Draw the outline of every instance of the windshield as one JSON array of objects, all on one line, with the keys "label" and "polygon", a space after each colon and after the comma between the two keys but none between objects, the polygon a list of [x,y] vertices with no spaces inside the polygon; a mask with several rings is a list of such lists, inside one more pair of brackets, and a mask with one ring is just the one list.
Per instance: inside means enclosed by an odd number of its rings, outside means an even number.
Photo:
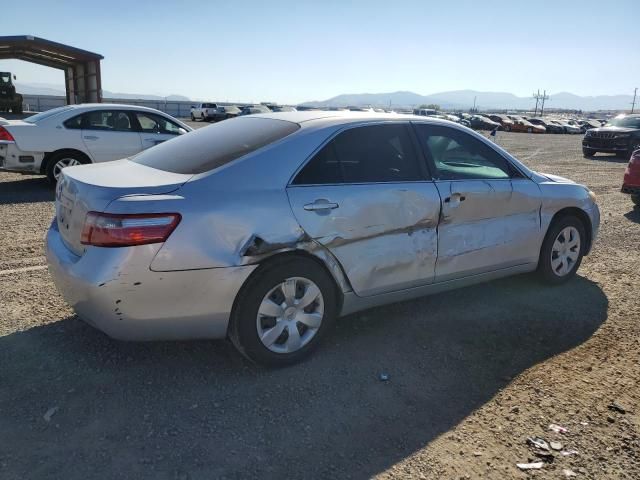
[{"label": "windshield", "polygon": [[608,122],[606,126],[610,126],[628,128],[635,128],[640,129],[640,117],[623,117],[621,118],[615,118]]},{"label": "windshield", "polygon": [[10,84],[11,81],[11,77],[10,73],[0,73],[0,85],[6,84]]},{"label": "windshield", "polygon": [[239,117],[209,126],[179,137],[142,152],[130,160],[136,163],[173,173],[188,174],[195,174],[202,173],[215,169],[256,150],[279,140],[291,134],[300,128],[297,123],[279,120],[245,117]]},{"label": "windshield", "polygon": [[48,118],[59,114],[72,109],[74,107],[68,106],[62,106],[64,107],[59,107],[49,110],[45,111],[29,117],[24,120],[25,122],[34,124],[38,122]]}]

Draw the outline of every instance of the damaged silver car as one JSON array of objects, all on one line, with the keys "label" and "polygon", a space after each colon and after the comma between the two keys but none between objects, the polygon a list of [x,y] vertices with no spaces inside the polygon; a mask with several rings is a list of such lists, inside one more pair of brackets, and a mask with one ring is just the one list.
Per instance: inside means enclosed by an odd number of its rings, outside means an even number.
[{"label": "damaged silver car", "polygon": [[594,242],[599,224],[599,213],[594,194],[585,187],[559,177],[533,172],[504,150],[469,129],[447,121],[407,115],[316,111],[260,114],[225,121],[188,134],[125,160],[64,169],[56,191],[56,216],[47,235],[47,259],[57,287],[81,318],[114,338],[130,340],[155,340],[229,337],[242,353],[255,362],[273,365],[291,364],[310,354],[339,315],[501,277],[537,270],[544,280],[557,284],[572,278]]}]

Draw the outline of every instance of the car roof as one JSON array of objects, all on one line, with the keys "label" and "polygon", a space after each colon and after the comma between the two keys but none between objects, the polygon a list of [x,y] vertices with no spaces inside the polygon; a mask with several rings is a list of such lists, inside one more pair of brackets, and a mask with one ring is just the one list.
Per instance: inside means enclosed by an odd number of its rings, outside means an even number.
[{"label": "car roof", "polygon": [[419,121],[423,122],[427,119],[445,124],[452,124],[453,122],[432,117],[427,117],[409,114],[374,112],[340,111],[293,111],[291,112],[282,112],[262,113],[253,115],[253,117],[288,121],[299,124],[302,128],[312,126],[316,127],[320,125],[336,125],[367,122],[386,121]]},{"label": "car roof", "polygon": [[106,109],[133,110],[144,110],[152,112],[160,112],[160,110],[148,107],[136,105],[132,105],[112,103],[85,103],[81,104],[67,105],[70,108],[76,110]]}]

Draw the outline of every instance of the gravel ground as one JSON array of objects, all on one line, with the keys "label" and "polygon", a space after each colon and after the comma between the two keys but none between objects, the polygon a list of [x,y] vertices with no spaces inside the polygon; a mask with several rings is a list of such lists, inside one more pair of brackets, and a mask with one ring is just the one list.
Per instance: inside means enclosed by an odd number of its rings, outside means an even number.
[{"label": "gravel ground", "polygon": [[[603,217],[598,241],[573,282],[556,288],[541,285],[532,276],[522,276],[371,310],[342,319],[317,354],[301,365],[279,370],[266,370],[246,363],[226,341],[157,343],[116,342],[78,320],[56,291],[44,266],[42,239],[53,215],[53,194],[43,179],[0,172],[0,479],[150,478],[154,479],[275,478],[563,478],[567,468],[581,478],[640,478],[640,343],[640,213],[619,190],[625,163],[607,155],[585,160],[580,153],[580,136],[500,133],[497,141],[536,170],[567,176],[590,186],[598,195]],[[515,464],[538,460],[537,452],[525,443],[528,436],[561,442],[567,456],[557,451],[540,471],[521,472]],[[565,434],[548,431],[551,422],[569,428]],[[390,378],[380,382],[381,372]]]}]

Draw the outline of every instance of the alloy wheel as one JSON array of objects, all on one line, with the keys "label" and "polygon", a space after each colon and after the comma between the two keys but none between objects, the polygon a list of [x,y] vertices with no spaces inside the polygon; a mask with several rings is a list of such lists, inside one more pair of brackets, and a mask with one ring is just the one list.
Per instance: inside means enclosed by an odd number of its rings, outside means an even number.
[{"label": "alloy wheel", "polygon": [[74,158],[63,158],[56,162],[53,168],[53,174],[56,181],[58,180],[60,175],[63,168],[71,166],[80,165],[81,162]]},{"label": "alloy wheel", "polygon": [[301,277],[291,277],[272,288],[264,297],[259,307],[256,322],[258,337],[264,346],[275,353],[293,353],[308,344],[316,334],[321,326],[324,315],[324,300],[320,288],[311,280]]},{"label": "alloy wheel", "polygon": [[562,277],[570,273],[575,267],[580,255],[581,242],[579,230],[572,226],[567,226],[558,233],[551,250],[551,268],[556,275]]}]

